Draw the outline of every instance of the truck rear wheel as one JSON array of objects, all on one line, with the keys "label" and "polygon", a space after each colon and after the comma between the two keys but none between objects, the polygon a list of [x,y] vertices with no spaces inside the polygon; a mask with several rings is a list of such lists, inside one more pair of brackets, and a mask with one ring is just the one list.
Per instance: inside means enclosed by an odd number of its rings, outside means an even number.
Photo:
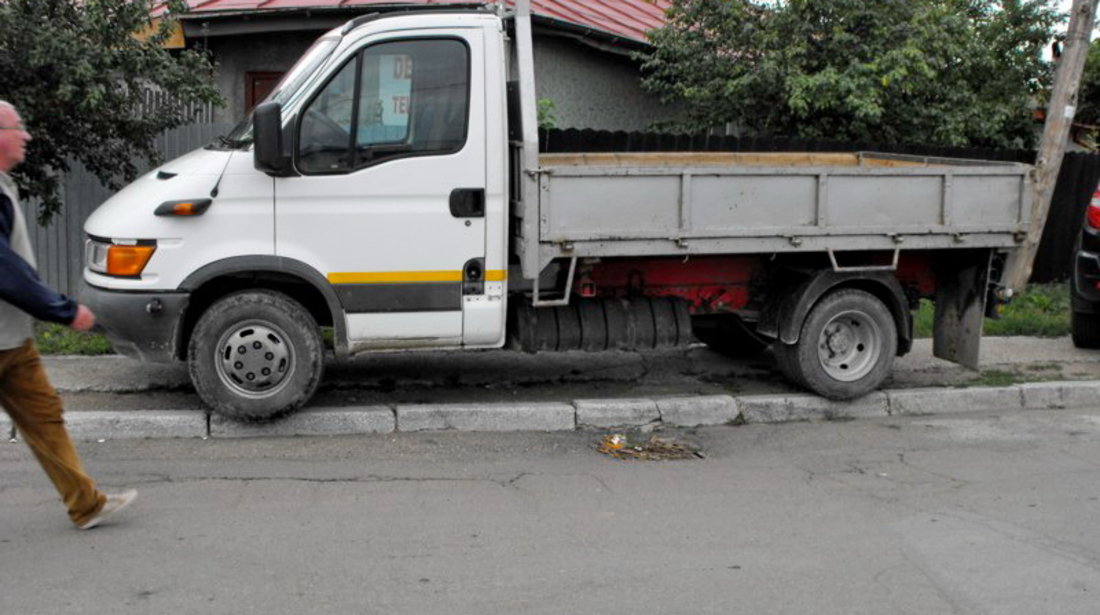
[{"label": "truck rear wheel", "polygon": [[840,400],[856,398],[876,389],[890,373],[898,342],[897,328],[889,309],[878,299],[865,291],[854,289],[843,289],[827,294],[818,302],[803,321],[798,342],[789,346],[777,340],[774,349],[780,369],[795,383],[829,399]]},{"label": "truck rear wheel", "polygon": [[215,412],[234,419],[255,421],[270,419],[292,412],[308,401],[318,387],[324,368],[323,346],[318,325],[310,314],[297,302],[282,293],[266,290],[252,290],[229,295],[214,303],[200,318],[192,334],[188,355],[189,374],[199,396]]}]

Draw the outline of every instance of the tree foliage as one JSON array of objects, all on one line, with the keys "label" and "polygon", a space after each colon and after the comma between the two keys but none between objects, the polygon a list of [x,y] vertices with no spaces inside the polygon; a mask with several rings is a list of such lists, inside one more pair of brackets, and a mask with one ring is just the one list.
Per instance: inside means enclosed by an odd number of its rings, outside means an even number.
[{"label": "tree foliage", "polygon": [[[194,104],[221,101],[214,84],[212,64],[208,55],[196,50],[169,51],[161,46],[169,36],[169,18],[150,27],[151,0],[0,0],[0,96],[17,106],[32,137],[26,160],[13,173],[25,196],[40,199],[39,218],[46,222],[60,208],[58,174],[68,170],[70,161],[77,160],[109,187],[116,188],[137,175],[136,158],[157,162],[154,138],[163,131],[189,122]],[[176,12],[184,7],[178,1],[170,6]],[[149,30],[151,37],[134,35]]]},{"label": "tree foliage", "polygon": [[1075,117],[1075,122],[1089,126],[1088,132],[1094,135],[1100,128],[1100,40],[1091,42],[1078,95],[1077,113]]},{"label": "tree foliage", "polygon": [[1050,66],[1041,56],[1061,18],[1048,0],[674,0],[666,27],[650,33],[654,48],[644,59],[644,84],[666,102],[683,108],[682,128],[698,131],[730,122],[745,135],[834,139],[864,142],[1029,147],[1035,139],[1031,109],[1051,79]]}]

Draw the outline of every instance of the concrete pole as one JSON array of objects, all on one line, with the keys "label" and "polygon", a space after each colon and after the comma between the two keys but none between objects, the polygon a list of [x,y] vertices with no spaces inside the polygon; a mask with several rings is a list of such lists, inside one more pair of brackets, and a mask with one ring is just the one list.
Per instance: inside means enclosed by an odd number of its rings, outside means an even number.
[{"label": "concrete pole", "polygon": [[1053,193],[1065,151],[1065,145],[1076,110],[1076,99],[1095,21],[1098,0],[1074,0],[1063,53],[1056,68],[1054,88],[1046,114],[1044,129],[1033,174],[1032,213],[1028,233],[1023,243],[1008,261],[1005,281],[1006,286],[1014,292],[1022,290],[1030,277],[1039,244],[1047,218]]}]

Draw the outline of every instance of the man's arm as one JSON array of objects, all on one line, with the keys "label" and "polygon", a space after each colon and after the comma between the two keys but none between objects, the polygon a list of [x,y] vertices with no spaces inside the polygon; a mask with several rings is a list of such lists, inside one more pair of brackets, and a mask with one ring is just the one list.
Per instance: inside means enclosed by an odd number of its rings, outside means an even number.
[{"label": "man's arm", "polygon": [[21,256],[14,252],[10,244],[10,237],[14,220],[14,204],[6,195],[0,194],[0,298],[38,319],[68,325],[73,324],[78,314],[78,306],[76,302],[53,290],[42,282],[35,271]]}]

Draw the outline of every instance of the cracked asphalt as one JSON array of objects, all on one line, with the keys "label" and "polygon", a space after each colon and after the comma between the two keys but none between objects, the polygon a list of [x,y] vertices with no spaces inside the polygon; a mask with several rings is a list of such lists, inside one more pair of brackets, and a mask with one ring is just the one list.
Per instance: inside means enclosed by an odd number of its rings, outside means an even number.
[{"label": "cracked asphalt", "polygon": [[703,447],[705,459],[669,462],[618,461],[594,451],[603,432],[505,433],[402,433],[357,437],[238,440],[132,440],[80,443],[87,467],[105,487],[136,486],[142,495],[116,522],[84,533],[71,529],[56,496],[22,443],[0,444],[0,557],[6,613],[362,613],[366,614],[651,612],[656,613],[973,614],[1096,613],[1100,583],[1100,403],[1093,409],[977,413],[664,431],[660,434]]}]

